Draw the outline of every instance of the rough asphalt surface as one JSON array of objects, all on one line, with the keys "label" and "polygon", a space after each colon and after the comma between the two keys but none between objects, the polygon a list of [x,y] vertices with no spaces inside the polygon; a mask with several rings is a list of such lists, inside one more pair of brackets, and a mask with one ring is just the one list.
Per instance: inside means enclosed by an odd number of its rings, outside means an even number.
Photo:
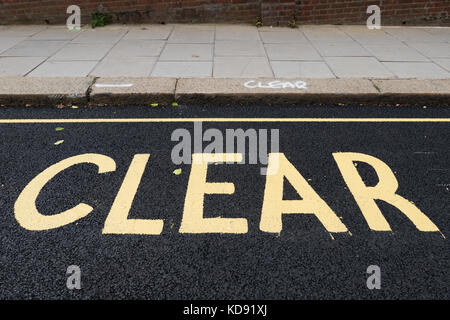
[{"label": "rough asphalt surface", "polygon": [[[330,235],[314,215],[283,215],[283,231],[278,235],[261,232],[259,226],[265,181],[258,165],[211,165],[208,169],[208,182],[234,182],[236,192],[231,195],[206,195],[204,216],[242,217],[248,219],[249,232],[242,235],[223,235],[217,234],[187,235],[178,233],[191,165],[174,165],[169,157],[175,143],[169,138],[175,128],[188,128],[192,133],[193,123],[89,124],[0,124],[0,299],[88,299],[92,298],[167,299],[450,299],[450,123],[203,123],[203,129],[263,128],[280,130],[280,149],[315,190],[340,217],[351,233]],[[435,117],[450,118],[450,109],[432,108],[375,108],[330,106],[321,108],[297,107],[271,107],[171,106],[167,107],[66,109],[1,108],[0,119],[52,118],[237,117]],[[400,211],[381,201],[377,203],[394,232],[371,231],[342,178],[332,155],[336,151],[366,153],[383,160],[394,171],[399,182],[399,194],[412,201],[436,224],[446,239],[439,233],[420,232]],[[82,164],[63,171],[46,185],[37,199],[37,209],[48,214],[56,214],[83,202],[95,208],[88,216],[72,224],[48,231],[30,231],[22,228],[14,218],[14,204],[21,191],[37,174],[60,160],[84,153],[99,153],[113,158],[117,165],[117,171],[98,175],[94,165]],[[130,212],[130,218],[164,219],[164,229],[160,236],[128,235],[102,235],[103,224],[134,154],[151,153],[150,158]],[[369,290],[366,286],[368,265],[379,265],[382,275],[382,290]],[[68,290],[66,269],[70,264],[81,267],[82,290]],[[376,185],[377,178],[371,167],[362,165],[357,167],[367,185]],[[284,199],[300,199],[286,181]],[[182,168],[182,175],[173,175],[173,169]],[[63,131],[55,132],[57,126],[65,127]],[[65,140],[61,145],[53,145],[57,140]]]}]

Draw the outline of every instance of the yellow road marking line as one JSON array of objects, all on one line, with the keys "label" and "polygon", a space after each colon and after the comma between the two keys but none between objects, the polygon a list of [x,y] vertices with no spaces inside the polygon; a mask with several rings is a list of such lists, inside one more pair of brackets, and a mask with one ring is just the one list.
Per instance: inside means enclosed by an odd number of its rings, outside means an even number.
[{"label": "yellow road marking line", "polygon": [[281,122],[285,123],[292,122],[326,122],[330,123],[349,122],[372,122],[376,123],[381,122],[407,122],[411,123],[430,122],[450,122],[450,118],[110,118],[87,118],[83,119],[77,118],[79,119],[0,119],[0,124],[25,124],[68,123],[159,123],[182,122]]}]

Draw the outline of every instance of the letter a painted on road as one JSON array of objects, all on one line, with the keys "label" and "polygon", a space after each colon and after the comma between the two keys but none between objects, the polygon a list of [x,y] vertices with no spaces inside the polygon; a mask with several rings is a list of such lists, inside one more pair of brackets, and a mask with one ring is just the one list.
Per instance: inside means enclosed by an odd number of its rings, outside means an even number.
[{"label": "letter a painted on road", "polygon": [[[305,179],[289,161],[283,153],[269,153],[268,171],[273,174],[267,175],[260,225],[260,229],[265,232],[280,233],[282,229],[282,215],[295,213],[302,214],[314,214],[329,232],[348,232],[346,227],[339,218],[326,203],[314,190]],[[302,198],[302,200],[283,200],[283,186],[284,178],[286,178]],[[279,167],[274,169],[273,166]]]}]

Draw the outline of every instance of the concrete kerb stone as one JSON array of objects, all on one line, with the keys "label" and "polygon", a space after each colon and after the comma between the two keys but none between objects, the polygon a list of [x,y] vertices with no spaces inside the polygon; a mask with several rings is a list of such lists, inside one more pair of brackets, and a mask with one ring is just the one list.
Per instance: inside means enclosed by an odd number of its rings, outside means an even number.
[{"label": "concrete kerb stone", "polygon": [[87,92],[94,78],[87,77],[77,78],[36,78],[14,77],[0,77],[0,106],[47,106],[70,105],[78,104],[83,105],[87,104]]},{"label": "concrete kerb stone", "polygon": [[206,102],[211,103],[211,102],[227,104],[231,103],[250,104],[267,104],[271,105],[282,104],[292,104],[303,103],[307,104],[344,103],[364,103],[373,102],[377,103],[380,97],[380,93],[368,79],[262,79],[180,79],[177,85],[176,96],[176,100],[184,104]]},{"label": "concrete kerb stone", "polygon": [[98,78],[92,86],[90,92],[89,101],[89,105],[149,105],[153,103],[164,104],[168,104],[174,102],[175,90],[177,79],[173,78]]},{"label": "concrete kerb stone", "polygon": [[390,103],[409,105],[431,105],[450,106],[450,79],[443,79],[439,80],[433,79],[410,79],[406,80],[402,79],[393,79],[389,80],[372,80],[373,84],[381,91],[381,103],[385,104]]},{"label": "concrete kerb stone", "polygon": [[[271,105],[284,104],[296,104],[300,103],[309,105],[336,104],[392,105],[429,105],[450,106],[450,79],[436,80],[427,80],[413,79],[403,80],[393,79],[383,80],[361,79],[271,79],[180,79],[177,85],[176,100],[184,104],[214,103],[227,104],[237,103],[242,104],[267,104]],[[305,84],[302,88],[291,87],[297,83]]]},{"label": "concrete kerb stone", "polygon": [[263,104],[267,105],[288,104],[305,104],[310,105],[327,104],[402,105],[429,105],[450,106],[450,79],[440,80],[427,80],[413,79],[407,80],[391,79],[387,80],[375,79],[228,79],[200,78],[185,79],[165,78],[97,78],[94,84],[94,78],[34,78],[15,77],[11,78],[0,78],[0,106],[52,106],[76,104],[81,106],[146,105],[157,103],[163,105],[176,101],[182,104],[214,104],[227,105],[236,103],[241,104]]}]

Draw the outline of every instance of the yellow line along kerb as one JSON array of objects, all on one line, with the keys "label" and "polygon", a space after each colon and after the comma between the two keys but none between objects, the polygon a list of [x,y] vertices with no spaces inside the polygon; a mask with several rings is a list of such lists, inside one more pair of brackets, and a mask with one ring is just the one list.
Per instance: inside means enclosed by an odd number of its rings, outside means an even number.
[{"label": "yellow line along kerb", "polygon": [[354,122],[371,123],[394,122],[416,123],[427,122],[441,122],[445,123],[450,122],[450,118],[109,118],[90,118],[80,119],[73,118],[71,119],[0,119],[0,124],[35,124],[68,123],[159,123],[182,122],[282,122],[286,123],[291,122],[306,122],[343,123],[350,123]]}]

